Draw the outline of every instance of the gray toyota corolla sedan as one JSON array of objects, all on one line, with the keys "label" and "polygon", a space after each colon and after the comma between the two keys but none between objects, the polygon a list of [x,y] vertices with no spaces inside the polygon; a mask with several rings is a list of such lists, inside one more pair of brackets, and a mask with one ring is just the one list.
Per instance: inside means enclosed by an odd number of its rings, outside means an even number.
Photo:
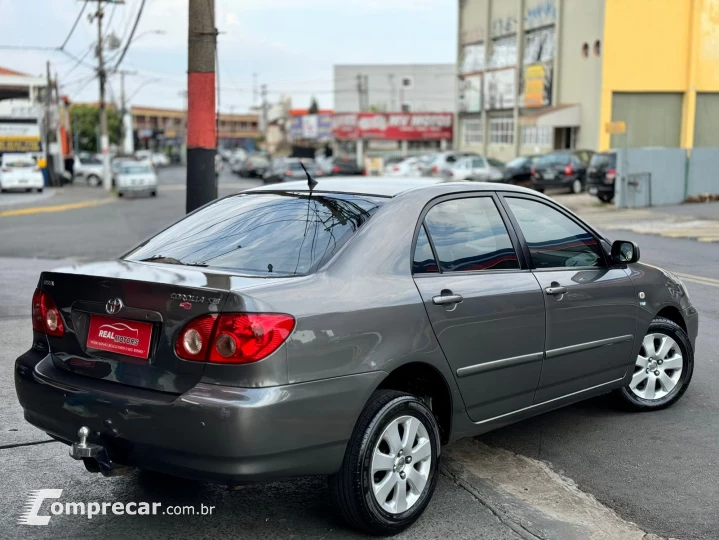
[{"label": "gray toyota corolla sedan", "polygon": [[323,178],[313,191],[300,182],[254,189],[215,201],[160,232],[117,260],[78,265],[42,273],[32,301],[33,346],[15,362],[16,391],[28,422],[71,446],[70,454],[92,471],[118,475],[129,466],[207,481],[235,484],[304,475],[328,475],[331,495],[350,524],[373,534],[393,534],[409,526],[426,509],[436,485],[442,445],[612,390],[626,406],[644,412],[673,405],[687,389],[692,375],[698,317],[681,282],[669,272],[639,262],[639,248],[631,242],[609,240],[550,198],[522,188],[478,183],[442,183],[418,179]]}]

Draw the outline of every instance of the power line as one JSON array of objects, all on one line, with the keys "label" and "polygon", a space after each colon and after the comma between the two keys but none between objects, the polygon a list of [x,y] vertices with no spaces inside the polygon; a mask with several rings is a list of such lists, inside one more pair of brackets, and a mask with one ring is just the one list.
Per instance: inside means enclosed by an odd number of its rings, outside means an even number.
[{"label": "power line", "polygon": [[82,56],[78,58],[74,65],[64,74],[63,75],[63,79],[66,77],[75,70],[78,66],[82,64],[84,60],[87,56],[92,50],[93,48],[93,44],[90,45],[90,46]]},{"label": "power line", "polygon": [[83,4],[67,36],[59,48],[60,51],[63,51],[65,47],[72,35],[88,3],[83,2]]},{"label": "power line", "polygon": [[115,71],[118,68],[124,57],[132,41],[135,32],[142,14],[143,9],[145,4],[145,0],[142,0],[133,26],[130,35],[122,52],[114,67]]}]

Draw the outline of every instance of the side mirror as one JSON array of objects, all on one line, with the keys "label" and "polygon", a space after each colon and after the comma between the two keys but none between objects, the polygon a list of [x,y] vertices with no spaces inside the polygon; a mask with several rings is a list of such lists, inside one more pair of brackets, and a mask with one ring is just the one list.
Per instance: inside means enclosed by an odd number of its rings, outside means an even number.
[{"label": "side mirror", "polygon": [[640,249],[636,243],[629,241],[618,240],[613,242],[611,250],[611,257],[614,262],[622,264],[633,263],[637,262],[640,257]]}]

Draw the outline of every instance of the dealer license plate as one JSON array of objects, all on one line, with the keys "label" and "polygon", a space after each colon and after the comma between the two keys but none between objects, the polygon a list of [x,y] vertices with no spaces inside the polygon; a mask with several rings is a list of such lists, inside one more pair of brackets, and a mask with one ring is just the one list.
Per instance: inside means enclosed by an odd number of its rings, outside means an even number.
[{"label": "dealer license plate", "polygon": [[90,325],[86,347],[144,359],[148,359],[152,335],[152,323],[107,317],[99,315],[91,315]]}]

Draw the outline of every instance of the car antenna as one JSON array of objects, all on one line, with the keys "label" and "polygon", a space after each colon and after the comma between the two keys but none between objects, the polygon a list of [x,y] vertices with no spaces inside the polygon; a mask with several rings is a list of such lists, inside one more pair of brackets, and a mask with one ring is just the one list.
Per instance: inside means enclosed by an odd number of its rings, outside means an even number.
[{"label": "car antenna", "polygon": [[307,181],[310,192],[310,197],[312,193],[312,191],[318,184],[318,182],[313,178],[312,177],[305,167],[302,161],[300,159],[300,164],[305,172],[307,177]]}]

